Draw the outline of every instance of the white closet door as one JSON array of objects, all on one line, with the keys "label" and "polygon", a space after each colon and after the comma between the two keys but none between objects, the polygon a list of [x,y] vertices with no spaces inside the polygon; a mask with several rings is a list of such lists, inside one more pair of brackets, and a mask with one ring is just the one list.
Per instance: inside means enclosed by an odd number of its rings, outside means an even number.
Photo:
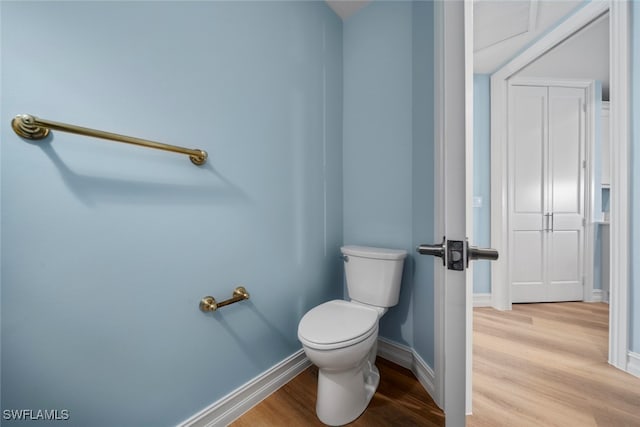
[{"label": "white closet door", "polygon": [[540,86],[513,86],[510,92],[509,147],[510,267],[512,302],[540,302],[582,300],[582,280],[584,196],[584,171],[583,167],[585,139],[584,89]]},{"label": "white closet door", "polygon": [[548,92],[546,87],[514,86],[510,92],[509,160],[509,188],[510,226],[511,230],[509,243],[513,302],[522,302],[536,297],[545,286],[546,274],[545,252],[546,238],[544,219],[546,204],[545,177],[547,173],[546,151],[547,143],[546,121],[548,101]]},{"label": "white closet door", "polygon": [[585,130],[585,90],[577,88],[549,87],[549,173],[548,177],[550,224],[547,234],[549,247],[548,258],[548,286],[545,301],[567,301],[583,299],[582,263],[583,259],[585,172],[584,164]]}]

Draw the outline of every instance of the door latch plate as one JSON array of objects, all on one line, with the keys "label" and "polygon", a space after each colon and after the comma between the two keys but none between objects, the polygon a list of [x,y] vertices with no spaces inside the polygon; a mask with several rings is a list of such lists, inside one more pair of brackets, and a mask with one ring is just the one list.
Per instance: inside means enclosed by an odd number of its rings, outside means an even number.
[{"label": "door latch plate", "polygon": [[447,250],[448,254],[447,259],[447,267],[449,270],[462,271],[465,269],[464,254],[464,241],[447,240]]}]

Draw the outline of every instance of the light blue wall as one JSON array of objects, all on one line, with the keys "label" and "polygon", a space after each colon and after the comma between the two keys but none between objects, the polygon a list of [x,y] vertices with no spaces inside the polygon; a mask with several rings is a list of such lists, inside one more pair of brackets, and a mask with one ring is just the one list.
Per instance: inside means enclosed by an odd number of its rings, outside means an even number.
[{"label": "light blue wall", "polygon": [[433,232],[433,191],[434,187],[433,164],[433,2],[395,2],[375,1],[344,23],[344,122],[343,126],[344,204],[344,241],[348,244],[360,244],[405,249],[409,252],[405,265],[400,302],[381,319],[380,336],[413,347],[431,367],[434,362],[433,261],[431,257],[415,257],[415,246],[434,241]]},{"label": "light blue wall", "polygon": [[[2,409],[69,409],[71,426],[175,425],[301,348],[296,335],[299,318],[313,306],[342,294],[342,266],[337,254],[342,243],[342,24],[324,2],[1,2],[1,189]],[[46,142],[28,143],[15,136],[8,123],[20,112],[52,119],[207,150],[210,157],[207,166],[195,167],[183,156],[57,132]],[[252,299],[207,315],[198,310],[199,299],[207,294],[226,299],[238,283],[247,286]],[[388,153],[410,165],[410,143],[398,128],[401,144]],[[386,204],[406,201],[390,197]],[[403,229],[402,243],[411,236]]]},{"label": "light blue wall", "polygon": [[[421,2],[414,2],[413,13],[413,124],[412,183],[412,214],[413,238],[411,249],[421,244],[439,241],[434,235],[434,188],[435,182],[434,169],[434,99],[435,95],[434,84],[434,21],[433,2]],[[441,261],[430,256],[415,256],[415,252],[410,252],[414,260],[413,283],[414,300],[413,319],[414,325],[413,346],[416,351],[431,367],[435,367],[434,360],[434,275],[434,262]]]},{"label": "light blue wall", "polygon": [[412,317],[413,272],[412,195],[412,154],[413,144],[412,121],[413,108],[412,89],[412,2],[374,2],[346,21],[343,28],[344,46],[344,112],[343,133],[344,243],[406,249],[410,253],[406,260],[399,304],[391,309],[380,321],[380,335],[406,345],[412,345],[413,326]]},{"label": "light blue wall", "polygon": [[631,273],[630,308],[629,312],[631,317],[630,340],[630,349],[635,352],[640,352],[640,1],[634,0],[631,5],[632,9],[632,101],[632,175],[631,228],[632,232],[631,263]]},{"label": "light blue wall", "polygon": [[[490,155],[491,151],[490,130],[490,75],[474,74],[474,164],[473,191],[474,199],[480,198],[480,206],[474,206],[473,211],[474,215],[473,220],[474,245],[481,247],[491,247],[491,233],[490,222],[491,208]],[[489,261],[480,260],[474,263],[473,282],[474,293],[491,293],[491,266]]]},{"label": "light blue wall", "polygon": [[610,189],[606,188],[608,189],[602,189],[601,195],[602,207],[602,212],[610,212]]}]

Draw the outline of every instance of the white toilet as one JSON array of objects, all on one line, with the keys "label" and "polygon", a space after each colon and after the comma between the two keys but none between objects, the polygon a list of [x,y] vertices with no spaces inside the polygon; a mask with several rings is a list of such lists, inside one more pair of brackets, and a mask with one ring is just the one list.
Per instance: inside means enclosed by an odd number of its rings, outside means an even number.
[{"label": "white toilet", "polygon": [[397,250],[358,246],[343,246],[341,250],[344,261],[348,291],[351,301],[335,300],[324,303],[312,309],[303,316],[298,326],[298,336],[309,359],[319,368],[316,412],[319,419],[325,424],[334,426],[346,424],[354,420],[365,410],[377,388],[379,381],[379,372],[374,364],[377,350],[378,322],[388,309],[398,303],[404,259],[408,253],[404,250]]}]

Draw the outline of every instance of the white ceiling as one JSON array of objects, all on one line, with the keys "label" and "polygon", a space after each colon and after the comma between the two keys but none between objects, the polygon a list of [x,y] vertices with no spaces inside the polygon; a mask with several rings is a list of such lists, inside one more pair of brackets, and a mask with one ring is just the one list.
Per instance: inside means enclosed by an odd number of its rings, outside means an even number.
[{"label": "white ceiling", "polygon": [[372,0],[326,0],[329,6],[341,17],[343,21],[352,15],[361,8],[370,2]]},{"label": "white ceiling", "polygon": [[594,79],[602,81],[603,99],[609,100],[609,18],[608,14],[592,23],[556,47],[540,58],[530,64],[518,73],[519,76],[549,78]]},{"label": "white ceiling", "polygon": [[[529,44],[548,31],[555,27],[578,8],[584,5],[584,0],[473,0],[474,26],[474,74],[491,74],[515,56]],[[565,42],[547,54],[547,59],[542,59],[531,64],[523,74],[530,77],[581,78],[597,79],[603,81],[603,91],[608,94],[608,19],[597,28],[579,33],[579,40]],[[372,0],[326,0],[327,3],[344,21],[365,6]],[[589,51],[589,55],[579,54]]]},{"label": "white ceiling", "polygon": [[547,0],[474,0],[474,73],[481,74],[491,74],[513,57],[529,43],[547,31],[555,26],[584,2],[580,0],[551,1]]}]

